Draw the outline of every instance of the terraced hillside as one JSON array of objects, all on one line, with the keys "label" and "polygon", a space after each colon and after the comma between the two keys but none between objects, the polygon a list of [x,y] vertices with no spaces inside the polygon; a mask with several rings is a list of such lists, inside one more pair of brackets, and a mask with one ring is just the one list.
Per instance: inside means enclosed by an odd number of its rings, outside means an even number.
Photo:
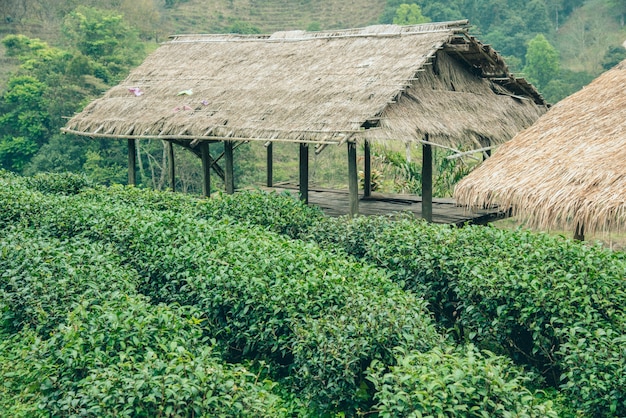
[{"label": "terraced hillside", "polygon": [[269,33],[279,30],[304,29],[329,29],[365,26],[377,22],[386,2],[385,0],[244,0],[218,0],[210,3],[200,0],[193,0],[180,4],[173,10],[165,12],[173,30],[178,33],[203,32],[224,32],[236,24],[257,29],[262,32]]}]

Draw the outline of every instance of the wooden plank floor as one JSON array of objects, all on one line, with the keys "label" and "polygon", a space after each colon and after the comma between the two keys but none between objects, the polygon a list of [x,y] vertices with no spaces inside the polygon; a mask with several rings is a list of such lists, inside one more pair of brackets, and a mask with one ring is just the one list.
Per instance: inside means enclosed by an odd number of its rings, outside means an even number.
[{"label": "wooden plank floor", "polygon": [[[495,208],[491,209],[471,211],[463,207],[457,206],[454,199],[446,198],[433,198],[433,223],[452,224],[461,226],[467,223],[474,224],[483,224],[507,217],[506,213]],[[412,212],[416,217],[421,218],[421,197],[416,195],[398,194],[384,194],[373,192],[369,198],[365,198],[360,193],[359,206],[359,214],[364,215],[387,215],[400,212]],[[339,216],[349,214],[349,196],[347,190],[337,190],[309,187],[309,204],[319,206],[328,216]],[[270,191],[275,191],[279,193],[287,191],[295,196],[299,195],[297,186],[289,184],[281,184],[273,188],[261,187],[261,190]]]}]

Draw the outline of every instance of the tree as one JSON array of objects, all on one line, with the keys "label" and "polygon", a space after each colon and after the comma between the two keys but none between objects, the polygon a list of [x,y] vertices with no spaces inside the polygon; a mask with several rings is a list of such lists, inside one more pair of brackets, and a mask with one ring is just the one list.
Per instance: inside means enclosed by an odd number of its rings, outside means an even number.
[{"label": "tree", "polygon": [[426,23],[432,21],[427,17],[423,16],[420,6],[416,4],[401,4],[396,11],[396,15],[393,20],[393,24],[404,25],[408,25]]},{"label": "tree", "polygon": [[626,49],[622,46],[610,46],[607,50],[602,60],[602,67],[605,71],[610,69],[622,61],[626,59]]},{"label": "tree", "polygon": [[124,20],[122,15],[115,12],[81,6],[67,15],[63,25],[63,31],[68,41],[77,48],[79,52],[99,64],[100,72],[96,75],[108,82],[114,83],[126,75],[128,71],[145,57],[145,53],[143,45],[139,40],[135,31],[130,28]]},{"label": "tree", "polygon": [[0,106],[0,167],[13,171],[21,172],[30,159],[46,141],[51,125],[49,115],[47,111],[47,102],[44,98],[46,86],[35,78],[31,76],[15,76],[9,80],[7,91],[3,94]]},{"label": "tree", "polygon": [[559,74],[559,56],[557,51],[542,34],[538,34],[529,42],[526,57],[526,63],[524,71],[528,79],[540,89],[544,87],[554,78]]}]

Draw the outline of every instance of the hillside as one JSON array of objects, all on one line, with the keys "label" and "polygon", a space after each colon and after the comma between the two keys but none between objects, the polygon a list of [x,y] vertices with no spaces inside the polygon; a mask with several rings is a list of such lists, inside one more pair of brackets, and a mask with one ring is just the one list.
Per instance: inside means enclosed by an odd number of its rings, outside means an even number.
[{"label": "hillside", "polygon": [[200,0],[193,0],[179,4],[176,8],[164,11],[163,14],[174,33],[225,32],[237,25],[247,28],[254,28],[263,33],[269,33],[281,30],[306,29],[331,29],[366,26],[377,22],[386,2],[385,0],[294,0],[290,1],[274,0],[217,0],[208,4]]}]

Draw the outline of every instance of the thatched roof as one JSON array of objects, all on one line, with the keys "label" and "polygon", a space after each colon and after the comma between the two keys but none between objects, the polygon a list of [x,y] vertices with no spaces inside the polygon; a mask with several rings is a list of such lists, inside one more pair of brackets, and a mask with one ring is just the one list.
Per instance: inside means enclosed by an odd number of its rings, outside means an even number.
[{"label": "thatched roof", "polygon": [[532,225],[540,228],[563,227],[573,228],[578,224],[584,225],[586,232],[616,230],[623,229],[626,224],[626,60],[616,67],[603,74],[583,89],[556,104],[530,128],[520,133],[512,140],[499,148],[496,153],[456,186],[455,197],[464,205],[479,206],[496,203],[505,207],[512,207],[515,213],[529,217]]},{"label": "thatched roof", "polygon": [[186,140],[275,140],[299,142],[340,143],[350,138],[360,139],[416,141],[428,132],[430,140],[444,144],[503,142],[538,118],[546,109],[544,100],[530,84],[511,75],[498,53],[467,34],[467,21],[409,26],[379,25],[359,29],[319,32],[290,31],[266,35],[180,35],[163,44],[123,81],[70,120],[63,131],[81,135],[126,138],[154,138]]}]

